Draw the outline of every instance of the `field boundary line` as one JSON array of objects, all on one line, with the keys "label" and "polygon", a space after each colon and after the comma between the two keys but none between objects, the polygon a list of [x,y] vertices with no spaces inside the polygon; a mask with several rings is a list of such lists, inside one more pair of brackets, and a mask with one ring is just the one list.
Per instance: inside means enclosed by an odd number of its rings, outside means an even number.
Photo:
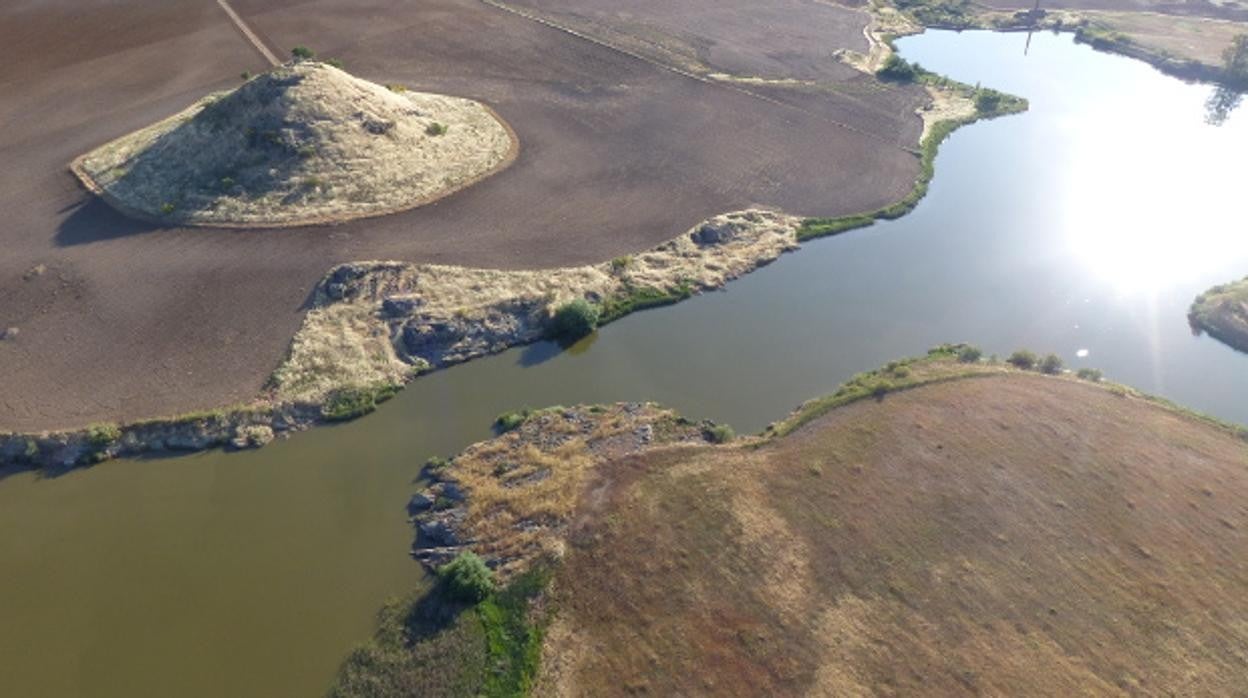
[{"label": "field boundary line", "polygon": [[274,67],[279,66],[281,62],[272,51],[268,48],[229,4],[227,0],[216,0],[217,3],[227,15],[235,26],[262,56]]}]

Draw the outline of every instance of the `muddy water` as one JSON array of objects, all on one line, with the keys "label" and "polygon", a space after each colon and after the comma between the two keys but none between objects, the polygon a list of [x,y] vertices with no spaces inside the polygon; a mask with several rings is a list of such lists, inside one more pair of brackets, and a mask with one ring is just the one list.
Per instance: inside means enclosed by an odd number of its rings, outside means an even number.
[{"label": "muddy water", "polygon": [[515,406],[649,398],[753,432],[804,399],[827,392],[850,374],[943,341],[971,340],[1001,355],[1021,346],[1060,353],[1070,366],[1098,366],[1112,377],[1233,420],[1248,422],[1248,358],[1188,332],[1183,314],[1192,296],[1208,285],[1248,274],[1248,238],[1237,225],[1234,154],[1248,153],[1248,120],[1240,114],[1218,129],[1202,123],[1207,87],[1185,85],[1136,62],[1095,53],[1063,36],[1038,35],[1024,58],[1022,35],[931,33],[901,41],[902,51],[930,69],[1030,97],[1032,112],[958,131],[943,148],[931,194],[911,216],[810,245],[716,294],[624,319],[566,353],[540,344],[422,378],[379,413],[352,424],[317,430],[255,452],[112,463],[52,480],[16,473],[0,485],[0,694],[52,696],[275,696],[320,694],[350,646],[370,633],[374,611],[386,598],[422,583],[421,571],[404,555],[410,542],[403,509],[413,477],[426,456],[450,453],[487,434],[491,417]]}]

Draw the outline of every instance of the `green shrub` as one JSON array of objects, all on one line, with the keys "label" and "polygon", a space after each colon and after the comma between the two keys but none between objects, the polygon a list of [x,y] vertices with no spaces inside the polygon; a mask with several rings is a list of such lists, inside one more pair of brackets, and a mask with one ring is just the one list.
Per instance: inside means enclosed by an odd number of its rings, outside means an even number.
[{"label": "green shrub", "polygon": [[1062,359],[1055,354],[1051,353],[1045,356],[1039,363],[1039,370],[1043,373],[1050,375],[1055,375],[1061,373],[1064,367],[1064,363]]},{"label": "green shrub", "polygon": [[982,358],[982,351],[976,346],[968,345],[961,348],[957,353],[958,361],[964,363],[976,363]]},{"label": "green shrub", "polygon": [[876,76],[882,80],[905,83],[914,82],[919,75],[919,71],[911,64],[894,53],[890,55],[881,68],[876,71]]},{"label": "green shrub", "polygon": [[499,415],[496,419],[494,425],[496,429],[499,433],[505,433],[513,430],[521,426],[532,414],[532,410],[525,408],[520,410],[505,412]]},{"label": "green shrub", "polygon": [[1020,369],[1029,370],[1035,367],[1038,360],[1036,355],[1030,351],[1025,349],[1021,349],[1011,354],[1007,361],[1012,365]]},{"label": "green shrub", "polygon": [[435,456],[428,459],[425,464],[425,469],[430,472],[439,472],[445,469],[451,465],[451,460],[447,458],[438,456]]},{"label": "green shrub", "polygon": [[705,431],[705,435],[708,440],[714,443],[719,444],[727,443],[731,441],[735,438],[735,432],[729,425],[723,424],[709,426]]},{"label": "green shrub", "polygon": [[447,594],[453,599],[470,603],[477,603],[487,598],[494,591],[494,582],[492,572],[481,558],[472,552],[464,551],[451,561],[438,569],[438,575],[445,588]]},{"label": "green shrub", "polygon": [[434,136],[434,137],[443,135],[449,130],[447,125],[437,122],[432,122],[426,129],[426,133],[430,136]]},{"label": "green shrub", "polygon": [[344,63],[339,59],[335,58],[331,58],[324,61],[327,65],[341,70],[344,69]]},{"label": "green shrub", "polygon": [[101,423],[92,425],[87,428],[87,439],[89,444],[97,450],[103,450],[113,445],[120,439],[121,433],[120,428],[114,424],[105,424]]},{"label": "green shrub", "polygon": [[353,419],[372,412],[376,409],[377,405],[392,397],[398,389],[391,386],[381,386],[379,387],[356,387],[339,389],[330,394],[322,408],[322,414],[328,421],[341,421]]},{"label": "green shrub", "polygon": [[581,297],[560,307],[552,319],[549,331],[553,338],[563,341],[573,341],[592,333],[597,326],[600,316],[599,308]]},{"label": "green shrub", "polygon": [[984,115],[996,113],[1001,106],[1004,96],[1004,94],[995,90],[986,88],[982,88],[976,91],[975,98],[975,104],[976,110],[980,115]]},{"label": "green shrub", "polygon": [[167,215],[171,214],[176,210],[176,206],[171,202],[166,202],[161,205],[160,210],[161,214]]},{"label": "green shrub", "polygon": [[1093,368],[1081,368],[1076,372],[1076,376],[1081,379],[1093,382],[1098,382],[1102,380],[1103,375],[1100,370]]},{"label": "green shrub", "polygon": [[315,54],[312,50],[305,46],[300,45],[291,49],[292,56],[297,60],[308,60],[314,58]]},{"label": "green shrub", "polygon": [[243,71],[240,75],[241,80],[246,81],[251,79],[252,75],[249,71]]},{"label": "green shrub", "polygon": [[616,273],[622,272],[630,266],[633,260],[631,256],[626,255],[612,259],[611,264],[612,271]]}]

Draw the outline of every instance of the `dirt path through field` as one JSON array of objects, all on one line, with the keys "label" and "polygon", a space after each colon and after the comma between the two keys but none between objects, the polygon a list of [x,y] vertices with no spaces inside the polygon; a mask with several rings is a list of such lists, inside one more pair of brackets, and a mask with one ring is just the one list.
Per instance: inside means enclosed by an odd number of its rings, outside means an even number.
[{"label": "dirt path through field", "polygon": [[226,0],[217,0],[217,3],[229,17],[233,23],[243,35],[260,53],[271,65],[276,66],[282,62],[267,47],[235,11]]}]

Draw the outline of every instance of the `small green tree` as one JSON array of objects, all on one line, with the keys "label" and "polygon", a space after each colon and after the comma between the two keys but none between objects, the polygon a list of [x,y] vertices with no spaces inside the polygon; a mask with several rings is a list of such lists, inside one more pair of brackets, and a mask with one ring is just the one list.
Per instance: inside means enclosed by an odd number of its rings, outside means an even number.
[{"label": "small green tree", "polygon": [[880,69],[876,70],[876,76],[883,80],[895,82],[912,82],[918,77],[919,71],[908,62],[895,54],[891,54]]},{"label": "small green tree", "polygon": [[986,88],[982,88],[976,91],[975,100],[976,111],[982,115],[995,113],[1000,107],[1003,98],[1003,94],[995,90]]},{"label": "small green tree", "polygon": [[292,56],[297,60],[309,60],[315,57],[315,53],[309,48],[303,45],[299,45],[291,49]]},{"label": "small green tree", "polygon": [[1064,363],[1062,359],[1055,354],[1051,353],[1045,356],[1039,363],[1039,370],[1043,373],[1050,375],[1055,375],[1061,373],[1064,367]]},{"label": "small green tree", "polygon": [[599,308],[581,297],[560,307],[556,312],[551,322],[550,329],[551,336],[561,341],[573,341],[592,333],[597,326],[600,315]]},{"label": "small green tree", "polygon": [[477,603],[488,597],[494,591],[494,582],[491,570],[480,557],[468,550],[460,553],[450,562],[438,569],[438,575],[447,593],[451,598],[468,603]]},{"label": "small green tree", "polygon": [[963,363],[976,363],[982,358],[982,351],[977,347],[971,345],[967,345],[958,350],[958,360]]},{"label": "small green tree", "polygon": [[1029,370],[1035,367],[1038,359],[1034,353],[1025,349],[1020,349],[1012,354],[1007,360],[1011,365],[1024,370]]}]

